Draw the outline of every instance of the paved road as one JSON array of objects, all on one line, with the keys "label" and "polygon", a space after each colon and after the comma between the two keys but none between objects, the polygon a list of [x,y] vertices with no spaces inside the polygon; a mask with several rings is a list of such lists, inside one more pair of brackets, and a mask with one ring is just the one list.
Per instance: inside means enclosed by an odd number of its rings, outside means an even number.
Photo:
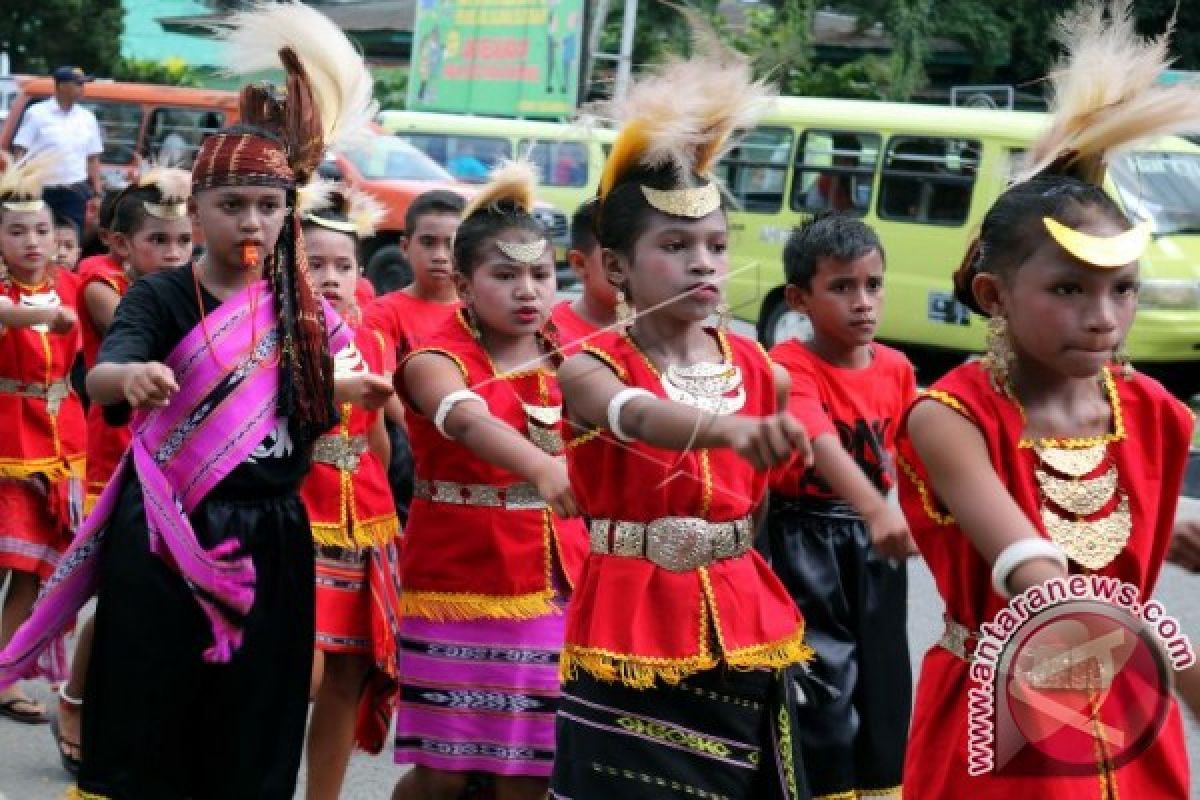
[{"label": "paved road", "polygon": [[[59,800],[69,784],[57,761],[54,744],[46,726],[31,727],[0,719],[0,800]],[[918,667],[921,656],[940,636],[942,605],[923,562],[916,560],[910,562],[909,638],[914,670]],[[1167,610],[1179,619],[1185,632],[1200,648],[1200,607],[1195,603],[1200,576],[1190,576],[1173,567],[1166,567],[1156,596]],[[387,754],[373,757],[358,754],[353,760],[343,796],[351,800],[386,800],[400,771]],[[1188,719],[1188,743],[1193,772],[1192,797],[1200,797],[1200,726]],[[1182,513],[1200,517],[1200,501],[1185,499]],[[41,687],[31,687],[39,698],[46,697]]]}]

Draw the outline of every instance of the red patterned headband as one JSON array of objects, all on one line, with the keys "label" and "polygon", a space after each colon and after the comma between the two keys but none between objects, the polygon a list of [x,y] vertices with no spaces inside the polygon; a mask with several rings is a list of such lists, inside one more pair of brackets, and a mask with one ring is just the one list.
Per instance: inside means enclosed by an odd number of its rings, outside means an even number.
[{"label": "red patterned headband", "polygon": [[192,169],[192,193],[219,186],[265,186],[289,189],[296,186],[294,173],[289,165],[285,147],[282,143],[251,132],[230,131],[217,133],[205,139],[198,153]]}]

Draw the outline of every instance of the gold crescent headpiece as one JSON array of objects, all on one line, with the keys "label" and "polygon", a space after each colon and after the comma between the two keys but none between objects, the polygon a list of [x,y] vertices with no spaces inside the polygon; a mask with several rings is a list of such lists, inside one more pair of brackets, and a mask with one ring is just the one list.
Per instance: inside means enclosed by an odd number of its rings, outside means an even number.
[{"label": "gold crescent headpiece", "polygon": [[654,189],[643,185],[640,188],[647,202],[658,211],[674,216],[695,219],[702,218],[721,208],[721,193],[713,181],[698,187],[667,190]]},{"label": "gold crescent headpiece", "polygon": [[1107,237],[1091,235],[1068,227],[1049,217],[1043,217],[1043,223],[1047,231],[1057,244],[1077,259],[1093,267],[1108,269],[1124,266],[1138,260],[1146,250],[1150,239],[1150,225],[1143,221],[1129,230],[1117,235]]},{"label": "gold crescent headpiece", "polygon": [[14,212],[34,212],[42,210],[45,206],[45,202],[41,199],[31,199],[33,200],[15,201],[4,201],[2,204],[5,209]]},{"label": "gold crescent headpiece", "polygon": [[528,264],[537,263],[543,256],[546,250],[547,244],[545,238],[536,241],[519,243],[500,240],[496,240],[495,245],[505,256],[519,263]]}]

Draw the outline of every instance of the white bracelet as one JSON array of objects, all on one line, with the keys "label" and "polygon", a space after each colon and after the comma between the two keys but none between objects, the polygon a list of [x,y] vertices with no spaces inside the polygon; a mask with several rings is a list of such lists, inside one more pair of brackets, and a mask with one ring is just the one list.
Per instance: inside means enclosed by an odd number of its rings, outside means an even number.
[{"label": "white bracelet", "polygon": [[1024,564],[1032,560],[1043,558],[1052,560],[1059,565],[1064,572],[1068,570],[1067,559],[1060,547],[1049,540],[1038,537],[1031,537],[1016,541],[1004,548],[995,560],[992,570],[992,587],[1001,597],[1010,598],[1012,594],[1008,587],[1008,581],[1011,573]]},{"label": "white bracelet", "polygon": [[610,401],[607,408],[607,421],[610,432],[619,440],[623,442],[629,442],[634,439],[624,432],[620,424],[620,415],[623,408],[630,401],[638,397],[645,397],[654,398],[654,394],[644,388],[631,387],[623,389],[615,394]]},{"label": "white bracelet", "polygon": [[435,427],[444,438],[451,438],[445,430],[445,424],[447,416],[459,403],[470,400],[474,400],[486,404],[484,400],[479,395],[468,389],[460,389],[448,393],[439,404],[433,419]]}]

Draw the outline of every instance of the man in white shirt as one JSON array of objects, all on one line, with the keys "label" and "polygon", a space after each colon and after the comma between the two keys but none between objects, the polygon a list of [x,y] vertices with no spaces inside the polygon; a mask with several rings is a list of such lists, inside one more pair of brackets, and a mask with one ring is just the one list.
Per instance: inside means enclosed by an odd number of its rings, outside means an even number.
[{"label": "man in white shirt", "polygon": [[52,73],[55,83],[55,97],[28,107],[13,141],[13,151],[18,156],[52,150],[58,155],[54,168],[46,178],[44,200],[56,214],[72,219],[80,231],[84,230],[86,203],[91,196],[102,191],[99,156],[103,150],[100,128],[94,114],[78,104],[84,93],[84,85],[93,79],[78,67],[59,67]]}]

